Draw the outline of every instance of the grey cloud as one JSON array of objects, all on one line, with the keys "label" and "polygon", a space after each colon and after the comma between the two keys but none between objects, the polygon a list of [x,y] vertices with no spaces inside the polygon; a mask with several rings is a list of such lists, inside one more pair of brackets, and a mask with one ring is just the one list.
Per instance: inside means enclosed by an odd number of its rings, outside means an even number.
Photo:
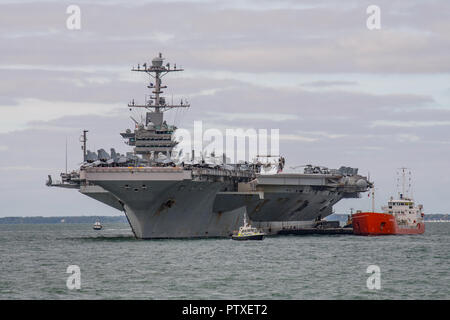
[{"label": "grey cloud", "polygon": [[[39,70],[32,71],[21,69],[17,70],[9,69],[0,70],[0,105],[15,105],[19,99],[30,98],[53,101],[107,103],[116,103],[125,105],[133,98],[143,102],[146,91],[145,85],[150,80],[146,75],[129,72],[133,63],[123,67],[123,73],[129,73],[129,79],[120,79],[121,74],[114,72],[51,71]],[[178,95],[188,96],[197,94],[201,91],[240,85],[241,82],[232,80],[208,79],[200,77],[184,79],[175,76],[168,80],[169,89],[165,90],[169,98],[174,91]]]},{"label": "grey cloud", "polygon": [[[408,6],[401,6],[398,1],[392,3],[381,0],[383,28],[378,31],[368,31],[365,26],[365,5],[356,3],[338,7],[331,2],[324,2],[321,6],[308,8],[261,10],[220,8],[217,3],[184,3],[146,4],[130,6],[120,3],[112,5],[82,4],[82,31],[70,31],[65,28],[65,3],[30,3],[4,6],[0,27],[8,32],[29,33],[31,37],[2,39],[2,60],[8,63],[24,63],[95,64],[119,64],[125,61],[137,61],[144,56],[153,55],[156,50],[175,52],[174,58],[197,68],[249,71],[354,72],[448,72],[450,67],[448,28],[448,11],[441,7],[438,14],[433,12],[439,8],[437,4],[425,5],[415,1]],[[37,36],[35,32],[44,32],[43,36]],[[450,5],[440,2],[445,8]],[[150,11],[152,19],[148,19]]]},{"label": "grey cloud", "polygon": [[433,98],[429,96],[406,94],[392,94],[378,95],[358,92],[336,91],[318,92],[299,89],[285,89],[265,88],[253,86],[243,86],[233,89],[221,91],[213,96],[204,96],[198,98],[202,105],[225,104],[229,112],[239,112],[244,107],[247,112],[258,112],[271,111],[299,114],[300,116],[323,117],[341,117],[354,118],[363,113],[365,114],[380,115],[380,111],[386,110],[387,111],[399,107],[422,107],[434,102]]},{"label": "grey cloud", "polygon": [[302,86],[313,87],[323,87],[342,86],[353,86],[359,84],[355,81],[347,81],[343,80],[339,81],[330,81],[321,80],[317,81],[307,82],[301,84]]}]

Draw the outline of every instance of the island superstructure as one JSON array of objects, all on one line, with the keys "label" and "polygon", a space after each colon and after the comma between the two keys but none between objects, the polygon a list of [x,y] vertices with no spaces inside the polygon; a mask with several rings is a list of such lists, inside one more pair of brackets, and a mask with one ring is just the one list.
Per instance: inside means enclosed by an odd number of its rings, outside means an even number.
[{"label": "island superstructure", "polygon": [[357,198],[361,192],[366,192],[371,184],[366,178],[358,174],[358,169],[346,167],[331,169],[315,166],[306,166],[303,173],[284,173],[284,158],[280,156],[260,156],[250,163],[229,163],[225,154],[217,157],[213,155],[206,159],[201,149],[196,158],[193,150],[190,159],[184,159],[174,150],[177,144],[174,134],[177,128],[164,120],[164,112],[176,108],[189,108],[189,104],[183,100],[178,104],[168,104],[163,94],[162,77],[169,73],[184,70],[168,63],[164,65],[164,58],[160,54],[149,63],[138,66],[131,71],[147,73],[151,78],[147,87],[152,91],[150,97],[141,105],[132,100],[127,106],[131,108],[142,108],[146,110],[145,119],[140,122],[133,119],[135,126],[134,130],[128,129],[120,134],[134,150],[121,155],[111,148],[109,153],[103,149],[93,152],[86,149],[86,129],[83,138],[83,162],[78,170],[61,174],[61,181],[54,183],[50,175],[47,182],[48,186],[78,189],[81,193],[124,212],[136,238],[167,238],[228,237],[243,224],[243,218],[246,213],[253,226],[261,229],[267,234],[275,234],[286,228],[309,226],[318,218],[323,218],[331,214],[333,205],[344,198]]}]

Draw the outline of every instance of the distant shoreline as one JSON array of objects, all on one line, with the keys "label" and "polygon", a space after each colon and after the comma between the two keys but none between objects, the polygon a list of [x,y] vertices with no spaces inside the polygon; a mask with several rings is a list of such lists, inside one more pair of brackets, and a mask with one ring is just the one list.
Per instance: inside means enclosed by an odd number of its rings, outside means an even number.
[{"label": "distant shoreline", "polygon": [[102,223],[128,223],[128,222],[124,214],[120,216],[69,216],[47,217],[40,216],[32,217],[0,217],[0,224],[58,224],[65,223],[69,224],[82,223],[94,223],[99,220]]},{"label": "distant shoreline", "polygon": [[[40,216],[30,217],[0,217],[0,224],[57,224],[66,223],[70,224],[79,223],[94,223],[98,220],[102,223],[128,223],[127,219],[125,215],[121,215],[119,216],[69,216],[47,217]],[[450,214],[425,214],[424,218],[426,222],[450,222]],[[325,218],[327,221],[334,221],[347,222],[348,214],[333,214]]]}]

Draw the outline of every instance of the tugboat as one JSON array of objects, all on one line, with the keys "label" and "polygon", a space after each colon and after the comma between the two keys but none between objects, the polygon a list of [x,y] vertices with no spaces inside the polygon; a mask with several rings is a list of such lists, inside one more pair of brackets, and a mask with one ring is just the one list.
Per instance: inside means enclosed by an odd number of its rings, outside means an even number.
[{"label": "tugboat", "polygon": [[102,226],[100,222],[98,221],[96,221],[93,226],[93,229],[96,230],[101,230],[102,228]]},{"label": "tugboat", "polygon": [[390,198],[387,206],[382,207],[383,211],[382,213],[375,212],[374,207],[374,192],[372,188],[372,212],[363,212],[359,211],[352,216],[353,228],[353,233],[357,235],[385,235],[408,234],[423,234],[425,230],[423,207],[422,205],[415,205],[414,200],[410,197],[404,195],[405,191],[405,168],[401,168],[403,177],[403,188],[398,199]]},{"label": "tugboat", "polygon": [[244,213],[244,225],[240,227],[239,231],[235,234],[232,235],[232,239],[235,240],[263,240],[265,235],[265,233],[258,229],[253,227],[247,223],[246,213]]}]

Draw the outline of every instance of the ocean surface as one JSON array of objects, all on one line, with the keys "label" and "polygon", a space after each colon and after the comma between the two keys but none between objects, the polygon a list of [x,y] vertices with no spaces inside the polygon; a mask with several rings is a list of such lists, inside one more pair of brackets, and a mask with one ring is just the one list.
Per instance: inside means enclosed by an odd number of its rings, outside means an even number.
[{"label": "ocean surface", "polygon": [[[0,299],[277,299],[450,299],[450,223],[427,223],[425,235],[365,237],[349,235],[326,236],[322,235],[269,237],[262,241],[239,242],[227,239],[177,240],[135,240],[127,224],[104,224],[104,230],[94,231],[91,224],[40,224],[0,225]],[[66,272],[69,265],[79,265],[81,289],[68,290],[66,282],[70,274]],[[366,281],[372,275],[366,272],[369,265],[377,265],[380,269],[381,289],[368,289]]]}]

